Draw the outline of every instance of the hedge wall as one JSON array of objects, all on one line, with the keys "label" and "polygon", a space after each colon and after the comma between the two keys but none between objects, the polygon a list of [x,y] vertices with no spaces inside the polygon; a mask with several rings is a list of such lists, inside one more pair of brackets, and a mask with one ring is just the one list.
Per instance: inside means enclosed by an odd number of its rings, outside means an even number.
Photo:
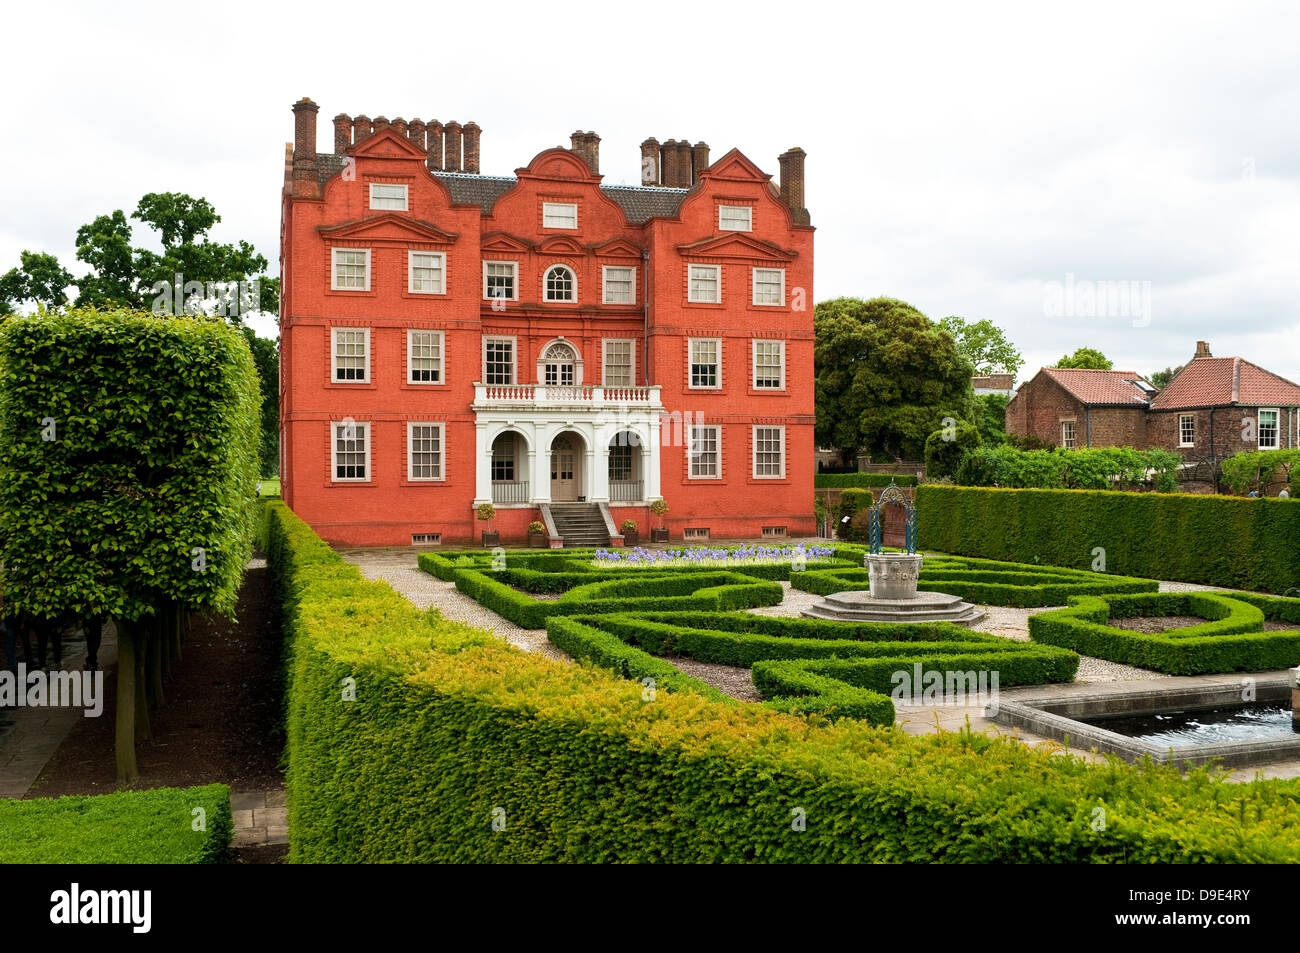
[{"label": "hedge wall", "polygon": [[916,476],[870,473],[848,473],[844,474],[815,474],[815,488],[886,487],[892,482],[899,486],[913,487],[917,485]]},{"label": "hedge wall", "polygon": [[[367,581],[279,502],[269,502],[268,561],[281,601],[289,652],[287,751],[292,861],[370,861],[967,862],[1300,862],[1300,829],[1293,818],[1300,782],[1230,784],[1199,771],[1184,779],[1172,768],[1085,764],[998,738],[962,732],[915,737],[846,720],[831,724],[742,704],[716,704],[694,692],[660,692],[648,703],[641,685],[588,666],[556,664],[476,630],[420,612],[384,583]],[[1093,808],[1107,809],[1106,830],[1093,830]],[[793,830],[794,809],[804,811],[806,830]],[[355,679],[355,700],[344,700],[347,677]]]},{"label": "hedge wall", "polygon": [[1095,547],[1105,549],[1106,572],[1279,593],[1300,585],[1300,500],[1258,499],[1186,494],[1129,493],[1105,491],[1014,489],[922,485],[917,492],[918,546],[925,550],[978,557],[1088,569],[1093,564]]},{"label": "hedge wall", "polygon": [[[22,800],[0,798],[0,864],[193,864],[221,862],[233,835],[229,787],[219,784],[183,789],[166,788],[99,795]],[[194,831],[195,808],[203,809],[204,830]]]}]

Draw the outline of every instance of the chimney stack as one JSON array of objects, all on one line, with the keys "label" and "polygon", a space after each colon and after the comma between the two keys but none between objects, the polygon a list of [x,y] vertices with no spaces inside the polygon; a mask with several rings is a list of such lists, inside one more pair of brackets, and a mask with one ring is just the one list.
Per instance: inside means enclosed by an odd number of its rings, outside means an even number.
[{"label": "chimney stack", "polygon": [[428,151],[427,166],[430,172],[442,171],[443,167],[443,126],[438,120],[431,120],[426,127],[427,149]]},{"label": "chimney stack", "polygon": [[408,133],[408,129],[406,121],[398,116],[391,124],[393,129],[400,135],[407,138]]},{"label": "chimney stack", "polygon": [[661,148],[657,140],[653,137],[648,137],[641,145],[641,186],[657,186],[660,181]]},{"label": "chimney stack", "polygon": [[1212,357],[1207,341],[1198,341],[1196,347],[1194,358],[1208,358]]},{"label": "chimney stack", "polygon": [[783,201],[791,211],[796,225],[810,225],[810,217],[804,205],[804,195],[805,173],[804,166],[806,154],[800,147],[793,147],[779,157],[780,169],[780,194]]},{"label": "chimney stack", "polygon": [[660,184],[665,187],[674,187],[678,174],[677,170],[678,158],[677,142],[674,138],[664,141],[661,147],[661,171]]},{"label": "chimney stack", "polygon": [[351,118],[346,114],[341,113],[334,117],[334,152],[338,155],[345,154],[352,141],[352,130],[353,126]]},{"label": "chimney stack", "polygon": [[571,151],[581,157],[593,173],[599,174],[599,162],[598,153],[600,137],[591,131],[585,132],[578,130],[571,134]]},{"label": "chimney stack", "polygon": [[354,118],[353,123],[354,137],[353,139],[354,143],[359,143],[364,139],[370,136],[373,132],[371,120],[362,113]]},{"label": "chimney stack", "polygon": [[693,182],[698,182],[700,175],[709,165],[709,152],[710,148],[707,143],[702,141],[697,143],[691,148],[692,166],[692,178]]},{"label": "chimney stack", "polygon": [[293,163],[294,194],[306,194],[317,190],[316,171],[317,167],[316,154],[316,124],[319,107],[305,96],[291,107],[295,117],[295,133]]},{"label": "chimney stack", "polygon": [[450,172],[461,172],[462,125],[458,122],[453,120],[444,125],[445,141],[444,170]]},{"label": "chimney stack", "polygon": [[427,150],[426,139],[426,128],[424,122],[417,118],[413,118],[408,125],[408,137],[420,150]]},{"label": "chimney stack", "polygon": [[692,183],[692,159],[690,143],[683,138],[675,143],[676,158],[675,163],[675,180],[670,184],[677,188],[689,188]]},{"label": "chimney stack", "polygon": [[386,117],[378,116],[374,118],[373,127],[373,132],[377,133],[389,126],[389,121]]},{"label": "chimney stack", "polygon": [[476,175],[480,173],[480,139],[481,129],[475,122],[471,121],[463,127],[464,172]]}]

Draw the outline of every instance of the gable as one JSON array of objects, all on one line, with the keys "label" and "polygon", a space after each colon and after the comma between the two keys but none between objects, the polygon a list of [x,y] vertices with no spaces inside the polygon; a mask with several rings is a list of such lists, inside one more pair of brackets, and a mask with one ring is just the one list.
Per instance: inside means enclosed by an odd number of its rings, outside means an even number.
[{"label": "gable", "polygon": [[556,147],[544,151],[536,156],[526,168],[516,170],[516,178],[537,178],[600,182],[600,176],[593,174],[586,161],[568,150]]},{"label": "gable", "polygon": [[539,253],[567,255],[583,254],[586,249],[574,239],[566,236],[550,236],[541,241],[537,246]]},{"label": "gable", "polygon": [[721,158],[712,164],[700,174],[700,178],[712,178],[720,180],[744,181],[751,182],[755,181],[764,182],[771,180],[771,175],[763,172],[737,149],[733,148]]},{"label": "gable", "polygon": [[363,240],[373,243],[400,243],[414,240],[444,244],[453,244],[459,235],[448,232],[431,223],[414,219],[393,212],[389,212],[363,219],[329,226],[318,226],[317,231],[327,240]]},{"label": "gable", "polygon": [[643,250],[625,239],[619,238],[600,244],[590,246],[591,253],[601,257],[624,258],[634,258],[641,259]]},{"label": "gable", "polygon": [[426,160],[427,152],[421,149],[405,136],[401,135],[391,127],[386,127],[380,131],[369,136],[347,149],[349,155],[368,158],[393,158]]},{"label": "gable", "polygon": [[724,235],[703,239],[690,244],[677,245],[677,251],[684,256],[698,256],[739,260],[787,263],[793,261],[799,253],[784,249],[774,243],[755,238],[745,233],[729,233]]},{"label": "gable", "polygon": [[481,250],[493,252],[516,253],[528,252],[533,246],[531,242],[501,231],[496,231],[484,235],[480,244]]}]

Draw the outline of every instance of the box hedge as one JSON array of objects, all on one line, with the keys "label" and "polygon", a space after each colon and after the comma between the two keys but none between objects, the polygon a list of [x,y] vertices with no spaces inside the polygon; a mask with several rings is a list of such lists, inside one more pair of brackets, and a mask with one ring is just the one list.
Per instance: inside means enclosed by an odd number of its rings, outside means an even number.
[{"label": "box hedge", "polygon": [[1107,571],[1142,577],[1203,583],[1228,588],[1262,590],[1280,594],[1300,584],[1300,500],[1258,499],[1186,494],[1133,493],[1102,491],[980,488],[922,485],[916,495],[919,548],[959,555],[1088,569],[1104,550]]},{"label": "box hedge", "polygon": [[[1201,771],[1183,779],[1173,768],[1093,765],[978,734],[952,733],[916,737],[843,719],[832,724],[743,704],[718,704],[692,691],[661,692],[648,704],[641,685],[589,666],[564,665],[516,649],[490,635],[419,611],[383,583],[364,580],[280,502],[269,502],[268,563],[280,597],[289,654],[287,768],[292,860],[316,862],[627,862],[1276,862],[1300,860],[1300,828],[1294,820],[1298,781],[1230,784]],[[1092,829],[1097,806],[1108,811],[1105,830]],[[794,830],[795,809],[806,819],[805,830]]]},{"label": "box hedge", "polygon": [[225,856],[233,832],[229,787],[219,784],[183,789],[167,788],[96,795],[21,800],[0,798],[0,864],[199,864],[220,862]]},{"label": "box hedge", "polygon": [[892,482],[901,487],[917,486],[917,478],[913,475],[870,473],[823,474],[815,474],[815,488],[886,487]]}]

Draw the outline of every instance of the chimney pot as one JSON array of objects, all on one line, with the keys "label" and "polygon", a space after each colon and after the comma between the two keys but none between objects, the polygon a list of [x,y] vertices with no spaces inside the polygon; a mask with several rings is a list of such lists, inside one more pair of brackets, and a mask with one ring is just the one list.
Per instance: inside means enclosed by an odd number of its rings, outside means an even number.
[{"label": "chimney pot", "polygon": [[373,133],[372,121],[365,114],[359,114],[353,119],[354,139],[354,143],[359,143],[365,138],[369,136]]},{"label": "chimney pot", "polygon": [[692,173],[693,181],[698,182],[700,175],[709,165],[709,154],[710,148],[708,144],[702,141],[691,147],[692,169]]},{"label": "chimney pot", "polygon": [[672,184],[678,188],[689,188],[692,184],[692,168],[691,147],[688,140],[683,139],[677,141],[675,145],[676,155],[676,181]]},{"label": "chimney pot", "polygon": [[578,130],[571,134],[571,151],[580,156],[588,166],[593,173],[598,174],[599,170],[598,152],[600,137],[593,132],[585,132]]},{"label": "chimney pot", "polygon": [[424,122],[417,118],[413,118],[408,125],[408,137],[419,149],[423,150],[427,149],[426,140],[426,128]]},{"label": "chimney pot", "polygon": [[429,122],[426,127],[426,136],[428,152],[427,166],[430,172],[442,171],[443,167],[443,157],[444,153],[443,136],[444,126],[436,119]]},{"label": "chimney pot", "polygon": [[462,127],[459,122],[452,120],[443,126],[445,138],[444,169],[450,172],[459,172],[462,168]]},{"label": "chimney pot", "polygon": [[391,125],[396,132],[404,137],[407,137],[407,124],[405,120],[399,117],[392,121]]},{"label": "chimney pot", "polygon": [[374,118],[373,127],[373,131],[376,133],[389,126],[389,120],[381,115]]},{"label": "chimney pot", "polygon": [[353,125],[352,120],[347,114],[339,113],[333,120],[335,133],[334,140],[334,153],[340,155],[345,154],[352,141],[352,135]]},{"label": "chimney pot", "polygon": [[291,107],[295,117],[295,131],[293,165],[293,178],[295,182],[294,194],[305,194],[316,187],[316,124],[319,107],[305,96]]},{"label": "chimney pot", "polygon": [[661,148],[657,140],[653,137],[649,137],[641,143],[642,168],[641,181],[642,186],[655,186],[659,184],[660,180]]},{"label": "chimney pot", "polygon": [[463,127],[464,171],[476,175],[480,173],[480,141],[481,129],[475,122],[471,121]]},{"label": "chimney pot", "polygon": [[1197,358],[1207,358],[1212,357],[1207,341],[1198,341],[1196,347],[1196,352],[1194,356]]}]

